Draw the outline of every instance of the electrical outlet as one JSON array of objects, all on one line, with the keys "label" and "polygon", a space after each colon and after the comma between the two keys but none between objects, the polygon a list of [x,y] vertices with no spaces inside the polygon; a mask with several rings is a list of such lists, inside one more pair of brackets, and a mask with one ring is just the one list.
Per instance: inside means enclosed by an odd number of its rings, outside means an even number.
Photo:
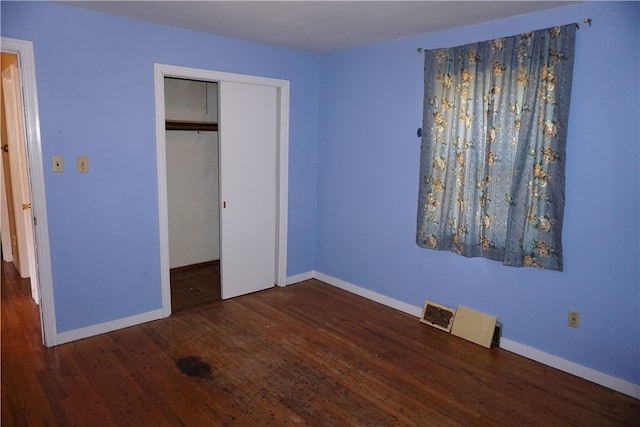
[{"label": "electrical outlet", "polygon": [[569,327],[579,328],[580,322],[580,312],[573,310],[569,310],[567,323]]}]

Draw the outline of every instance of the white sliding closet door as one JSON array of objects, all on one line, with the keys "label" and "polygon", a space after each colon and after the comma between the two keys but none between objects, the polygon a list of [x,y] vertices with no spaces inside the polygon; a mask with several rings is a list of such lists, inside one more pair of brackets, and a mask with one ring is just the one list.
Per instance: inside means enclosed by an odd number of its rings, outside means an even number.
[{"label": "white sliding closet door", "polygon": [[221,200],[221,298],[226,299],[272,287],[276,281],[276,185],[277,95],[275,87],[221,81],[219,89],[220,194]]}]

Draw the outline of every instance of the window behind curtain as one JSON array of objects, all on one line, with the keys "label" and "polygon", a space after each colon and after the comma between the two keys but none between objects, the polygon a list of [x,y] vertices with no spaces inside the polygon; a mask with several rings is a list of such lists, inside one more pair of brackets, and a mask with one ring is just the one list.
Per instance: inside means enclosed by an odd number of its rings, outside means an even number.
[{"label": "window behind curtain", "polygon": [[576,25],[572,24],[453,48],[425,50],[424,113],[420,168],[420,183],[417,228],[417,244],[425,248],[452,251],[467,257],[486,257],[513,266],[532,266],[562,271],[562,225],[563,221],[565,152],[572,77]]}]

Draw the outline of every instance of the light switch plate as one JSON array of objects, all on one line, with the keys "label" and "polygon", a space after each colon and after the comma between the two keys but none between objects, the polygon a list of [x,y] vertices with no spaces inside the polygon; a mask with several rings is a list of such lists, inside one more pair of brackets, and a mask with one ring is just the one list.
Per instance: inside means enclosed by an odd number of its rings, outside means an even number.
[{"label": "light switch plate", "polygon": [[64,172],[63,156],[57,155],[53,156],[52,157],[52,171],[55,172]]},{"label": "light switch plate", "polygon": [[82,172],[84,173],[88,172],[88,157],[86,156],[78,156],[77,159],[77,168],[78,172]]}]

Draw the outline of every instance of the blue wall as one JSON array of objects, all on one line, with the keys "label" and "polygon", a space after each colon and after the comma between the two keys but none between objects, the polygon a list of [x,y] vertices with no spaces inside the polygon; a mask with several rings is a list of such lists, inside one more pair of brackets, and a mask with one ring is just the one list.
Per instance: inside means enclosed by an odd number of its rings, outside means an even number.
[{"label": "blue wall", "polygon": [[[320,58],[320,119],[318,163],[318,205],[316,270],[419,307],[427,299],[454,307],[460,304],[497,316],[504,325],[503,337],[635,383],[640,383],[639,202],[639,3],[599,3],[595,2],[324,55]],[[578,32],[568,146],[564,242],[565,272],[509,267],[484,259],[469,259],[450,253],[420,249],[415,243],[420,141],[415,132],[421,126],[423,58],[415,49],[454,46],[574,22],[582,23],[585,17],[593,18],[593,27],[583,24]],[[583,318],[579,330],[566,326],[568,309],[580,310]]]},{"label": "blue wall", "polygon": [[[2,1],[2,36],[33,41],[40,117],[57,330],[63,332],[161,308],[155,132],[154,63],[160,63],[290,80],[290,154],[288,269],[291,274],[312,270],[314,266],[315,205],[319,64],[318,55],[136,21],[45,2],[8,2]],[[64,155],[65,173],[52,173],[49,166],[51,155]],[[80,174],[74,169],[77,155],[89,156],[90,173]]]},{"label": "blue wall", "polygon": [[[110,16],[52,3],[16,3],[2,1],[2,36],[34,41],[58,332],[62,332],[156,309],[161,307],[154,118],[153,62],[291,80],[288,275],[315,270],[419,307],[427,298],[454,307],[460,304],[499,316],[504,325],[503,337],[635,383],[640,383],[639,118],[639,3],[589,3],[320,56]],[[458,45],[571,22],[581,22],[586,17],[593,18],[593,27],[582,24],[578,34],[568,146],[567,189],[564,236],[565,272],[505,267],[495,262],[422,249],[414,243],[417,206],[419,147],[416,129],[421,126],[423,58],[415,48]],[[54,175],[47,166],[51,155],[65,155],[66,172]],[[569,308],[583,313],[579,330],[565,326]],[[90,174],[75,173],[75,156],[89,155]]]}]

